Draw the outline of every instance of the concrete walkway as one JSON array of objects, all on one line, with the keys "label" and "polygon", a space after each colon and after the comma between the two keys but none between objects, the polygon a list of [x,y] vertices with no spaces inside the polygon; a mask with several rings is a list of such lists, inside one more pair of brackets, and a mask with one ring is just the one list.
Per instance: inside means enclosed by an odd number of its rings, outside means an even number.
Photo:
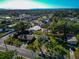
[{"label": "concrete walkway", "polygon": [[74,53],[74,51],[70,49],[70,59],[76,59]]}]

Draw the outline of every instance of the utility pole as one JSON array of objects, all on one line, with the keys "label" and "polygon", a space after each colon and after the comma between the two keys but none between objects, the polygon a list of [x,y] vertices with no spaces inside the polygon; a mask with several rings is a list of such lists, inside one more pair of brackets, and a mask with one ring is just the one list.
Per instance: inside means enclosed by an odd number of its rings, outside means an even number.
[{"label": "utility pole", "polygon": [[6,43],[6,41],[4,41],[6,52],[8,49]]}]

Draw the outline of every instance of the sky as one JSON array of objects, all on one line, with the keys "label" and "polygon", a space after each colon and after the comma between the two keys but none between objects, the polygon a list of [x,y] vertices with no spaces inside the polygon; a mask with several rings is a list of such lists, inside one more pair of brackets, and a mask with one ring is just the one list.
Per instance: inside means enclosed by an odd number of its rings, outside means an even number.
[{"label": "sky", "polygon": [[47,8],[79,8],[79,0],[0,0],[0,8],[9,9],[34,9]]}]

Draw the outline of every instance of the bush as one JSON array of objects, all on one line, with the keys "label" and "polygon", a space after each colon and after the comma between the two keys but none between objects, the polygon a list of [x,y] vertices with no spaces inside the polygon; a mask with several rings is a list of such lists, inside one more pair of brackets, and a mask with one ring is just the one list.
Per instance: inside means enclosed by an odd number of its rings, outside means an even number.
[{"label": "bush", "polygon": [[9,36],[10,37],[6,40],[5,41],[6,44],[13,45],[18,47],[21,46],[22,42],[18,39],[13,38],[15,37]]},{"label": "bush", "polygon": [[13,42],[13,45],[19,47],[17,46],[21,46],[22,43],[17,39],[16,38]]},{"label": "bush", "polygon": [[17,56],[16,59],[27,59],[21,56]]}]

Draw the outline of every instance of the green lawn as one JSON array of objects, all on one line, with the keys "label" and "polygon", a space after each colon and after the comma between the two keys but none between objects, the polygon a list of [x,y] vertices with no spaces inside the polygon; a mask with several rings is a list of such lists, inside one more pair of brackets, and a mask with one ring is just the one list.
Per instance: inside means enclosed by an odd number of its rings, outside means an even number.
[{"label": "green lawn", "polygon": [[22,44],[22,42],[18,39],[15,38],[11,36],[10,35],[6,41],[5,39],[5,42],[6,44],[15,46],[20,47]]},{"label": "green lawn", "polygon": [[70,55],[71,54],[67,53],[66,58],[69,59],[70,59]]},{"label": "green lawn", "polygon": [[12,58],[14,55],[14,51],[10,51],[4,52],[0,51],[0,59],[12,59]]},{"label": "green lawn", "polygon": [[79,59],[79,49],[75,49],[77,50],[74,52],[76,59]]},{"label": "green lawn", "polygon": [[26,58],[21,56],[17,56],[16,59],[26,59]]},{"label": "green lawn", "polygon": [[1,32],[0,35],[0,39],[5,33],[7,32]]}]

